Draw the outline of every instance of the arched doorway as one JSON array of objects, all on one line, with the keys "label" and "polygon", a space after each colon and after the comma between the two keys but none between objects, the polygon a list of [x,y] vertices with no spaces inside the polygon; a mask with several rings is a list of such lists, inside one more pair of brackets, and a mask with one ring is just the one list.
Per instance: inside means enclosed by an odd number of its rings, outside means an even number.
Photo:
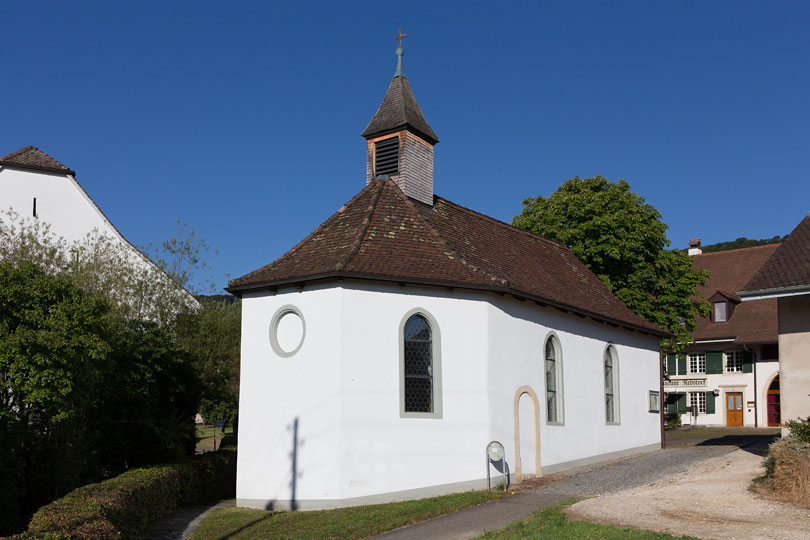
[{"label": "arched doorway", "polygon": [[771,427],[777,427],[781,425],[781,407],[780,384],[779,375],[777,374],[774,378],[769,387],[767,393],[767,399],[766,403],[767,409],[767,425]]},{"label": "arched doorway", "polygon": [[[539,402],[537,395],[530,386],[522,386],[517,390],[514,400],[514,423],[515,433],[514,437],[515,451],[515,480],[519,482],[528,477],[541,475],[540,447]],[[521,429],[523,429],[524,441],[528,438],[533,439],[533,460],[528,462],[525,468],[522,463],[530,456],[521,456]],[[531,411],[531,421],[527,422],[525,416],[527,409]],[[521,425],[521,408],[524,412],[524,421]]]}]

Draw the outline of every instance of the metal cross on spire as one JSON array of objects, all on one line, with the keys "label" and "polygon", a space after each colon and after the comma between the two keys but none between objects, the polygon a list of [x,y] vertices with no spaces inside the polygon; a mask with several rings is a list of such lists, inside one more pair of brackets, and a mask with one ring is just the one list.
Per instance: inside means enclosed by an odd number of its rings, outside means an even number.
[{"label": "metal cross on spire", "polygon": [[402,48],[402,39],[406,37],[406,36],[407,35],[402,33],[402,29],[400,27],[399,31],[399,35],[394,38],[394,39],[399,41],[399,48]]},{"label": "metal cross on spire", "polygon": [[399,31],[399,35],[395,37],[395,40],[398,40],[399,44],[398,48],[396,49],[397,61],[397,69],[395,73],[395,77],[400,76],[404,76],[404,73],[402,63],[402,58],[404,54],[404,50],[402,47],[402,39],[407,35],[402,33],[402,29],[400,27]]}]

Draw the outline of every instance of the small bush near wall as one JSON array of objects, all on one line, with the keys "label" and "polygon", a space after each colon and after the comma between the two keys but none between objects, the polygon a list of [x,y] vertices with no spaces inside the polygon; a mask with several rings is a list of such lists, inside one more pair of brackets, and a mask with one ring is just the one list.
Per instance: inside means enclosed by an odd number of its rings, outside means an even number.
[{"label": "small bush near wall", "polygon": [[755,483],[755,489],[762,494],[775,499],[799,504],[810,508],[810,443],[804,442],[796,436],[792,435],[778,440],[770,445],[768,453],[763,463],[766,469],[766,475]]},{"label": "small bush near wall", "polygon": [[803,419],[799,418],[795,420],[788,421],[785,425],[789,430],[791,434],[803,442],[810,443],[810,417]]},{"label": "small bush near wall", "polygon": [[188,459],[178,463],[135,469],[103,482],[84,486],[73,491],[66,496],[43,507],[33,515],[27,532],[12,538],[20,540],[38,538],[51,540],[74,539],[101,540],[134,539],[142,537],[152,523],[170,516],[180,507],[209,503],[235,496],[236,450],[229,448]]}]

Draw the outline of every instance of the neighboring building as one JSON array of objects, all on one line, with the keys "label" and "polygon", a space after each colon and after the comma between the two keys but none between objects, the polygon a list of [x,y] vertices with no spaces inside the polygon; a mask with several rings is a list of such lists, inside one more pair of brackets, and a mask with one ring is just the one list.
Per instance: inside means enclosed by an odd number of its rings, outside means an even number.
[{"label": "neighboring building", "polygon": [[693,257],[693,267],[698,270],[708,270],[710,274],[705,287],[699,288],[699,293],[712,304],[711,318],[698,318],[697,329],[690,335],[695,341],[682,356],[666,356],[665,370],[669,380],[664,381],[666,412],[670,414],[680,413],[683,424],[738,426],[780,426],[779,399],[779,348],[777,344],[778,322],[776,300],[743,303],[735,294],[756,272],[777,248],[777,244],[702,254],[698,238],[690,242],[690,253]]},{"label": "neighboring building", "polygon": [[398,48],[399,66],[380,107],[363,134],[367,141],[368,163],[364,189],[308,236],[275,262],[230,282],[228,291],[243,298],[239,448],[236,503],[256,508],[324,508],[414,498],[486,486],[485,449],[493,439],[505,444],[508,469],[517,479],[660,447],[660,338],[667,334],[633,314],[564,246],[460,206],[433,194],[433,155],[437,137],[424,118],[401,68],[402,48]]},{"label": "neighboring building", "polygon": [[[79,242],[94,232],[120,242],[131,255],[131,261],[145,271],[158,271],[166,280],[170,279],[153,262],[130,243],[115,227],[77,181],[73,171],[38,148],[29,146],[0,158],[0,212],[12,210],[22,218],[31,218],[49,224],[50,232],[70,243]],[[197,302],[190,293],[186,293],[188,302],[196,306]],[[6,214],[0,213],[0,222],[8,218]]]},{"label": "neighboring building", "polygon": [[807,215],[759,269],[752,279],[738,289],[744,306],[766,301],[777,301],[779,322],[778,333],[782,417],[784,421],[810,416],[810,215]]}]

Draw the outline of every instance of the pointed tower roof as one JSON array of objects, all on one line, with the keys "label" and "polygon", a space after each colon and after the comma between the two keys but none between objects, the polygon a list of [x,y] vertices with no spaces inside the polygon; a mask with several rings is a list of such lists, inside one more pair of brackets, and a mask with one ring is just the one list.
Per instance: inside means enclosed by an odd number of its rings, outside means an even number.
[{"label": "pointed tower roof", "polygon": [[396,73],[378,110],[361,135],[367,139],[386,134],[407,129],[430,143],[435,145],[439,140],[423,116],[409,83],[402,70],[402,58],[404,51],[400,46],[396,51],[398,58],[398,64]]},{"label": "pointed tower roof", "polygon": [[17,151],[0,158],[0,165],[12,166],[30,169],[64,173],[74,175],[76,173],[67,167],[36,147],[28,146]]}]

